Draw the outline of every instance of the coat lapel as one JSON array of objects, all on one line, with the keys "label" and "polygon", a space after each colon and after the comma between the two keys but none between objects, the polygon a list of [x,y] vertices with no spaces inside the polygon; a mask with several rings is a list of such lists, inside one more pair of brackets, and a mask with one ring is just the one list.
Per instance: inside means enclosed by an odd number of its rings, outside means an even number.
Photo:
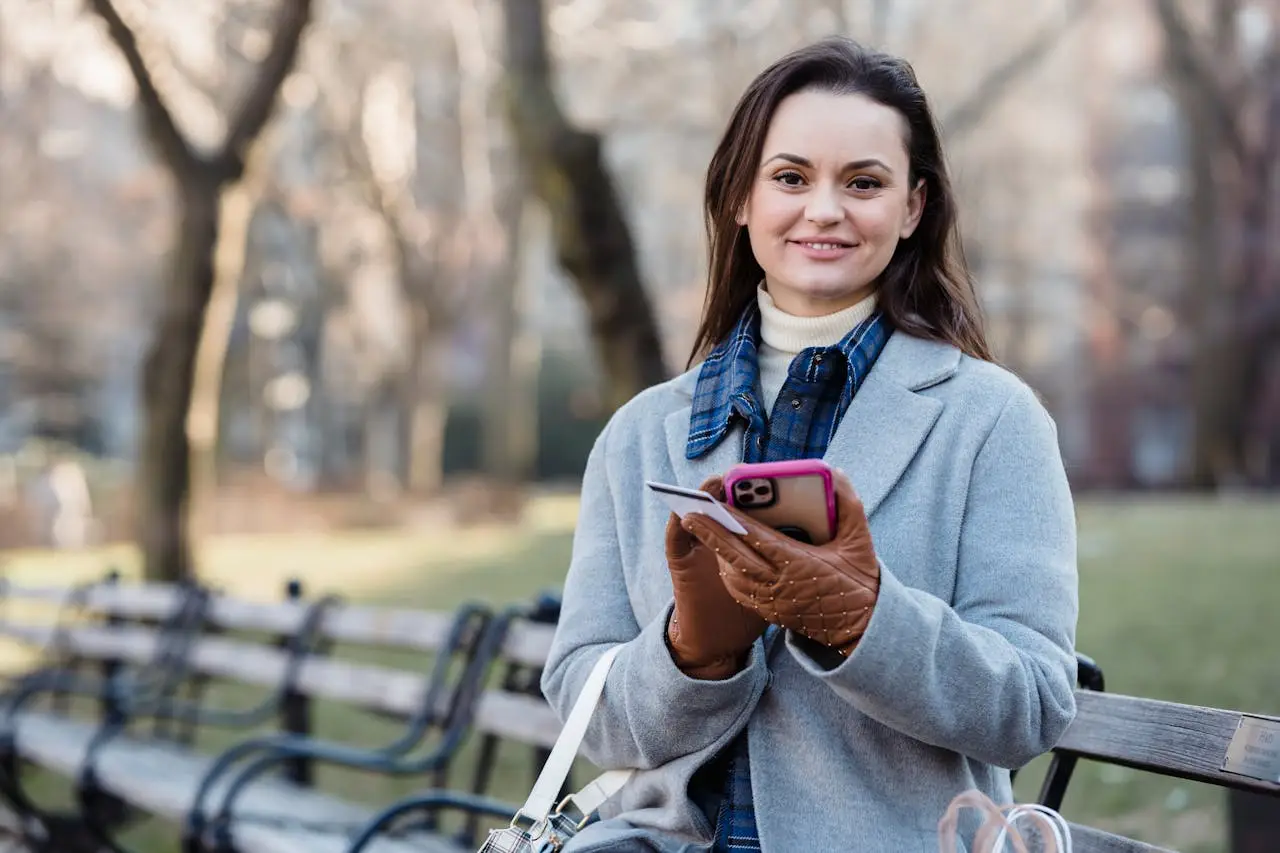
[{"label": "coat lapel", "polygon": [[826,454],[826,461],[847,473],[863,503],[867,515],[871,516],[901,477],[936,422],[943,408],[942,401],[916,392],[951,377],[959,366],[960,354],[954,347],[921,340],[895,331],[849,406]]},{"label": "coat lapel", "polygon": [[666,416],[664,426],[668,451],[674,475],[673,484],[696,489],[705,479],[713,474],[722,474],[741,461],[742,453],[743,429],[742,424],[736,424],[720,442],[707,454],[695,460],[686,459],[686,452],[692,407],[686,406]]},{"label": "coat lapel", "polygon": [[[916,392],[954,376],[960,361],[960,352],[953,347],[895,332],[890,336],[880,357],[850,404],[826,454],[825,461],[845,471],[857,491],[870,517],[901,477],[939,417],[944,405],[937,399]],[[712,474],[721,474],[742,460],[743,426],[738,423],[708,455],[692,461],[685,456],[692,407],[684,406],[664,418],[664,431],[675,484],[695,488]],[[678,392],[691,400],[697,377],[697,368],[676,380]]]}]

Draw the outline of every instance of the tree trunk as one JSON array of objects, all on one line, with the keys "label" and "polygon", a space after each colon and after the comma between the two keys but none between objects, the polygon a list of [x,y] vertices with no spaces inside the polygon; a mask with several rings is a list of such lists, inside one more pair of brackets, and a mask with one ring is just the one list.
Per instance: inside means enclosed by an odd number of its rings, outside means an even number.
[{"label": "tree trunk", "polygon": [[444,480],[445,429],[450,411],[448,374],[452,356],[450,339],[438,330],[427,328],[415,349],[415,362],[410,368],[404,404],[409,410],[408,488],[417,495],[433,495],[439,492]]},{"label": "tree trunk", "polygon": [[119,50],[136,84],[138,104],[148,140],[171,174],[180,192],[181,224],[170,277],[163,295],[155,336],[143,365],[144,424],[136,485],[139,535],[146,577],[151,580],[180,580],[194,575],[188,528],[190,466],[187,424],[202,326],[214,283],[214,258],[218,244],[221,192],[242,178],[253,148],[273,112],[278,93],[295,62],[302,36],[310,19],[312,0],[281,0],[271,33],[271,46],[227,124],[229,130],[218,151],[210,157],[197,152],[178,127],[163,99],[144,55],[157,47],[135,33],[110,0],[88,0],[88,7],[104,22],[108,35]]},{"label": "tree trunk", "polygon": [[537,380],[540,347],[536,333],[523,322],[525,306],[529,304],[522,280],[520,262],[527,235],[526,225],[530,217],[525,217],[523,200],[517,199],[509,202],[502,218],[508,248],[500,269],[494,270],[491,300],[493,325],[490,331],[489,348],[486,363],[489,377],[484,390],[484,416],[483,469],[491,480],[502,486],[515,486],[531,477],[536,455],[538,427],[538,403]]},{"label": "tree trunk", "polygon": [[518,149],[534,191],[550,213],[559,265],[571,276],[585,304],[590,331],[607,382],[609,402],[616,407],[645,388],[664,380],[668,375],[655,316],[642,283],[630,230],[613,182],[602,155],[600,137],[571,127],[560,108],[553,89],[542,0],[503,0],[506,49],[504,76],[506,107]]},{"label": "tree trunk", "polygon": [[154,581],[187,579],[192,576],[192,559],[187,535],[190,470],[186,423],[192,392],[196,351],[214,279],[213,257],[218,238],[219,192],[217,181],[201,175],[188,175],[182,180],[180,229],[168,282],[165,287],[156,332],[144,360],[143,400],[145,409],[144,428],[139,452],[138,523],[145,579]]},{"label": "tree trunk", "polygon": [[190,443],[192,472],[191,503],[198,508],[200,500],[210,498],[217,488],[218,458],[217,448],[224,367],[237,313],[240,286],[244,271],[251,223],[261,193],[263,177],[261,159],[259,155],[246,171],[244,179],[226,188],[220,198],[218,241],[214,255],[213,284],[196,354],[191,404],[186,423],[187,436]]},{"label": "tree trunk", "polygon": [[363,452],[365,491],[372,500],[385,503],[395,500],[401,492],[399,471],[402,466],[403,447],[399,400],[391,383],[384,381],[371,390],[364,403]]},{"label": "tree trunk", "polygon": [[1230,332],[1234,315],[1233,289],[1225,286],[1220,246],[1224,229],[1222,219],[1225,209],[1214,168],[1217,151],[1213,131],[1199,98],[1184,89],[1182,101],[1186,114],[1191,196],[1189,203],[1189,253],[1187,315],[1192,331],[1192,400],[1194,427],[1189,486],[1206,489],[1213,488],[1232,465],[1228,423],[1227,394],[1232,372]]}]

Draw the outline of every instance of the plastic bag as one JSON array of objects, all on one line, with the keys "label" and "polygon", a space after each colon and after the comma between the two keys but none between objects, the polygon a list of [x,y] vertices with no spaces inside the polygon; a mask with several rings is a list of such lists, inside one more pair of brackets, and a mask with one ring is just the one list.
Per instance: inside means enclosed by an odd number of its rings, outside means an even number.
[{"label": "plastic bag", "polygon": [[[1072,853],[1072,845],[1068,825],[1059,813],[1044,806],[1033,804],[999,806],[979,790],[969,790],[954,798],[938,824],[940,852],[945,853],[958,853],[960,813],[967,808],[972,808],[982,813],[983,819],[969,848],[970,853],[1034,853]],[[1025,837],[1020,828],[1032,830]]]}]

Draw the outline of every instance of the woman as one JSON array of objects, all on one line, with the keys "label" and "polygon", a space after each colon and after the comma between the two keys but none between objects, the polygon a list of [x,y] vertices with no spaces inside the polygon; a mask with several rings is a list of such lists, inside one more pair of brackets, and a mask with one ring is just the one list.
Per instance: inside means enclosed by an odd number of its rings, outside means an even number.
[{"label": "woman", "polygon": [[[641,770],[571,850],[936,851],[938,821],[954,795],[974,787],[999,802],[1011,801],[1009,772],[1052,747],[1072,718],[1077,587],[1073,506],[1050,419],[1029,387],[991,361],[975,294],[959,248],[955,205],[931,111],[908,63],[842,39],[828,39],[787,56],[763,72],[746,91],[709,166],[705,199],[710,241],[710,286],[690,372],[638,395],[612,417],[590,454],[561,620],[541,686],[559,713],[566,715],[601,652],[623,643],[583,748],[598,766]],[[704,516],[678,521],[643,484],[647,479],[720,490],[719,476],[737,462],[819,457],[844,472],[837,503],[839,534],[828,546],[801,545],[740,516],[749,534],[737,537]],[[788,598],[757,594],[794,583],[805,592]]]}]

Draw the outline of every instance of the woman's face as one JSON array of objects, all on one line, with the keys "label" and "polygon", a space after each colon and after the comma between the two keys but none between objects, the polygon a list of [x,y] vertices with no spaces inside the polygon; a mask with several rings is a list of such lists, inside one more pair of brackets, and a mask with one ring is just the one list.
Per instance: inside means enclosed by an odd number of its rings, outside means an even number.
[{"label": "woman's face", "polygon": [[767,290],[781,311],[799,316],[821,316],[849,307],[869,294],[892,257],[899,240],[909,237],[917,226],[925,202],[923,181],[909,185],[905,119],[895,110],[859,94],[845,95],[803,90],[784,99],[774,113],[750,195],[736,222],[747,227],[754,256],[765,272]]}]

